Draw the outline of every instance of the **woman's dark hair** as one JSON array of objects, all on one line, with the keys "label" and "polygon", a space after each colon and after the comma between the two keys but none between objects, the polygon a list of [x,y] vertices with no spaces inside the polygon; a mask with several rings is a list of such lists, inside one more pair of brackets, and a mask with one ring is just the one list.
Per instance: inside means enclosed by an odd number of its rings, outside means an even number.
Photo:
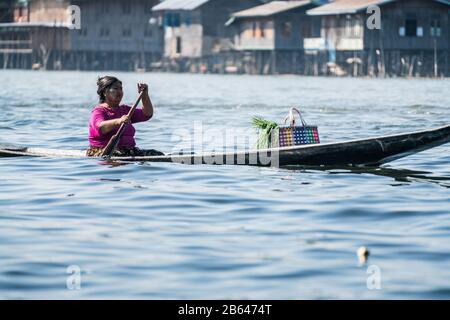
[{"label": "woman's dark hair", "polygon": [[97,93],[98,94],[100,103],[106,102],[105,101],[105,92],[117,82],[122,83],[118,78],[110,76],[102,76],[104,77],[99,77],[97,83],[98,88]]}]

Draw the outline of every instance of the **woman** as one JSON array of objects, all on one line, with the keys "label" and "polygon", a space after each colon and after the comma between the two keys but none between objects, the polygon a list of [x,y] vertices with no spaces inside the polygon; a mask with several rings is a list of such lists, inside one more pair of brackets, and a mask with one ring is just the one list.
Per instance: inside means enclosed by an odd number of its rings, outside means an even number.
[{"label": "woman", "polygon": [[111,138],[118,130],[124,122],[126,125],[124,132],[113,155],[116,156],[147,156],[164,155],[160,152],[155,150],[142,150],[136,147],[135,138],[134,140],[135,129],[132,124],[147,121],[152,118],[154,110],[148,92],[148,88],[147,84],[138,83],[138,89],[139,93],[144,91],[142,98],[143,109],[136,109],[130,120],[128,114],[131,108],[130,106],[120,104],[123,97],[122,83],[119,79],[109,76],[105,76],[98,79],[97,86],[98,86],[99,104],[92,110],[89,123],[89,140],[90,146],[87,151],[87,156],[101,156],[104,148],[106,147]]}]

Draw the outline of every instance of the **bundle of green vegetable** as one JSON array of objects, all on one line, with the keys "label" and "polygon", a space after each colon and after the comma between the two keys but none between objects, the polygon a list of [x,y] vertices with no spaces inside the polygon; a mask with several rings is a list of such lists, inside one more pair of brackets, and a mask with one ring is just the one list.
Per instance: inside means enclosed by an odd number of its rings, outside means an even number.
[{"label": "bundle of green vegetable", "polygon": [[261,149],[270,148],[271,144],[271,135],[274,129],[278,128],[278,124],[275,122],[263,119],[264,118],[257,117],[253,117],[252,120],[252,124],[254,128],[258,129],[258,132],[257,149]]}]

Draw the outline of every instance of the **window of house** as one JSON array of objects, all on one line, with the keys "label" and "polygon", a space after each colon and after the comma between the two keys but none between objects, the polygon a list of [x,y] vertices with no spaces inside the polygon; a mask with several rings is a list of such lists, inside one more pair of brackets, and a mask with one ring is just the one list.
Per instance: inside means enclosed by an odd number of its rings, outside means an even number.
[{"label": "window of house", "polygon": [[433,17],[431,21],[431,25],[430,34],[432,37],[440,37],[442,33],[441,28],[441,20],[437,17]]},{"label": "window of house", "polygon": [[100,30],[100,37],[108,37],[110,33],[109,30],[109,28],[105,27],[101,27]]},{"label": "window of house", "polygon": [[345,37],[349,38],[350,37],[352,36],[352,20],[350,15],[347,15],[345,20],[344,23],[344,31]]},{"label": "window of house", "polygon": [[153,31],[151,26],[146,26],[144,30],[144,36],[147,37],[152,37],[153,35]]},{"label": "window of house", "polygon": [[190,12],[186,12],[184,15],[184,23],[188,28],[191,24],[191,17]]},{"label": "window of house", "polygon": [[310,38],[312,33],[312,26],[310,22],[308,21],[306,21],[301,24],[301,34],[303,38]]},{"label": "window of house", "polygon": [[179,27],[180,25],[180,14],[178,13],[176,13],[172,15],[172,26],[175,27]]},{"label": "window of house", "polygon": [[318,17],[312,17],[308,19],[303,21],[302,20],[301,29],[301,33],[304,39],[305,38],[316,38],[320,37],[321,25],[321,19]]},{"label": "window of house", "polygon": [[416,17],[412,15],[408,15],[405,20],[404,26],[405,30],[405,36],[408,37],[416,37],[417,35],[417,30],[418,24],[417,19]]},{"label": "window of house", "polygon": [[176,39],[176,52],[177,54],[181,54],[182,48],[181,36],[180,38],[179,35]]},{"label": "window of house", "polygon": [[85,36],[83,37],[87,36],[87,28],[83,27],[83,28],[79,30],[79,35],[81,36]]},{"label": "window of house", "polygon": [[125,28],[124,30],[123,28],[122,35],[124,37],[131,37],[132,34],[131,29],[132,28]]},{"label": "window of house", "polygon": [[171,13],[167,13],[167,11],[164,15],[163,20],[163,26],[165,27],[169,27],[171,22]]},{"label": "window of house", "polygon": [[129,2],[123,2],[122,5],[122,13],[125,14],[131,14],[131,3]]},{"label": "window of house", "polygon": [[179,13],[175,13],[167,12],[164,16],[163,23],[164,27],[179,27],[180,25],[180,15]]},{"label": "window of house", "polygon": [[313,38],[320,37],[321,35],[321,27],[322,21],[320,17],[312,17],[311,20],[311,32],[310,36]]},{"label": "window of house", "polygon": [[360,19],[356,18],[353,21],[352,30],[353,28],[353,36],[357,38],[361,37],[362,33],[362,24]]},{"label": "window of house", "polygon": [[286,37],[291,37],[292,31],[292,24],[289,22],[283,22],[281,26],[281,32],[282,36],[288,38]]},{"label": "window of house", "polygon": [[265,38],[265,32],[266,24],[265,22],[261,22],[260,25],[260,34],[262,38]]}]

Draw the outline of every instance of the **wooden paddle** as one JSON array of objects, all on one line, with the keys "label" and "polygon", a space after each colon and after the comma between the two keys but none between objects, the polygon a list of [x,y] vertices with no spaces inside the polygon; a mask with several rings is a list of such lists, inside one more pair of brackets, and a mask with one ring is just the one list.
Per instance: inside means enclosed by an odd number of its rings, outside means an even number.
[{"label": "wooden paddle", "polygon": [[[109,142],[103,151],[101,156],[104,158],[109,159],[112,155],[116,149],[125,129],[126,123],[122,123],[119,129],[116,134],[112,136]],[[131,120],[132,116],[138,105],[144,93],[144,90],[140,92],[140,93],[137,100],[133,106],[130,110],[128,114],[128,116],[131,122]]]}]

